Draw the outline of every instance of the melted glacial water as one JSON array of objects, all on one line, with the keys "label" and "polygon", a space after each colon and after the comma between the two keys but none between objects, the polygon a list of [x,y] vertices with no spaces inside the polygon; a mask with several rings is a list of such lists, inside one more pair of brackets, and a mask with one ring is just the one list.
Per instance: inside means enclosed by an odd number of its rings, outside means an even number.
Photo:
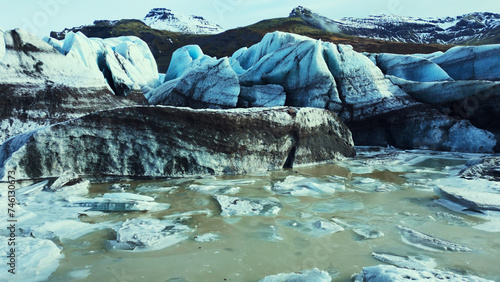
[{"label": "melted glacial water", "polygon": [[[210,214],[203,213],[184,218],[184,223],[193,229],[188,239],[176,245],[159,250],[146,252],[135,252],[105,249],[106,241],[116,239],[116,233],[111,228],[95,231],[74,240],[65,240],[60,267],[50,276],[49,281],[256,281],[269,275],[302,271],[317,268],[328,271],[334,281],[348,281],[353,274],[361,272],[363,267],[384,264],[372,258],[372,252],[409,256],[424,255],[435,259],[438,269],[500,281],[499,259],[500,255],[500,237],[497,229],[484,231],[479,228],[489,221],[483,217],[452,211],[437,203],[433,187],[441,180],[457,174],[469,158],[480,157],[476,155],[414,151],[409,152],[381,149],[373,151],[361,148],[357,158],[334,165],[323,165],[262,174],[201,179],[138,181],[132,181],[129,192],[154,197],[156,202],[168,203],[172,206],[166,211],[91,214],[80,218],[82,222],[90,223],[111,222],[119,223],[132,218],[175,218],[177,213],[209,209]],[[193,184],[202,185],[218,185],[242,188],[231,197],[260,198],[275,197],[283,206],[277,216],[246,216],[220,217],[221,208],[213,196],[185,189]],[[302,176],[314,183],[335,185],[336,192],[315,197],[307,196],[276,195],[266,187],[285,180],[288,176]],[[402,238],[398,224],[474,249],[465,253],[423,249],[407,243]],[[344,227],[344,231],[331,234],[311,231],[304,226],[305,222],[317,219],[334,220]],[[110,183],[91,185],[89,197],[96,197],[109,192]],[[354,231],[362,229],[383,232],[382,238],[365,239]],[[207,233],[219,234],[219,240],[211,242],[197,242],[193,238]],[[159,187],[173,187],[163,191],[153,190]]]}]

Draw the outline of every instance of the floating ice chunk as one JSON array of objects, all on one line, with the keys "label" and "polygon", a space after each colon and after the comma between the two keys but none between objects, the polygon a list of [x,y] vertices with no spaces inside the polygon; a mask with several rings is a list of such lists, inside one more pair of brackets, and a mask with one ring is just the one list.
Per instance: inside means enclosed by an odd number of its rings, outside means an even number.
[{"label": "floating ice chunk", "polygon": [[195,236],[194,239],[197,242],[209,242],[218,241],[220,237],[220,235],[213,233],[207,233],[199,236]]},{"label": "floating ice chunk", "polygon": [[437,265],[435,259],[425,256],[421,255],[417,256],[401,256],[390,254],[381,253],[377,253],[373,252],[372,257],[382,262],[386,263],[391,264],[398,267],[412,269],[434,269]]},{"label": "floating ice chunk", "polygon": [[107,193],[103,195],[104,200],[105,199],[117,199],[132,200],[149,202],[153,202],[154,200],[154,198],[147,196],[130,193]]},{"label": "floating ice chunk", "polygon": [[375,239],[382,238],[385,236],[384,233],[383,233],[375,228],[367,227],[355,227],[357,228],[353,228],[353,231],[364,239]]},{"label": "floating ice chunk", "polygon": [[201,193],[214,195],[217,194],[235,194],[239,192],[241,188],[239,187],[224,186],[212,185],[198,185],[194,184],[189,186],[186,189],[193,191],[199,192]]},{"label": "floating ice chunk", "polygon": [[445,212],[437,212],[436,214],[437,218],[448,222],[450,224],[455,225],[466,226],[468,225],[462,217],[456,216],[452,214]]},{"label": "floating ice chunk", "polygon": [[84,269],[82,270],[78,270],[72,271],[68,273],[68,276],[74,279],[78,279],[82,280],[86,278],[91,274],[91,270],[89,269]]},{"label": "floating ice chunk", "polygon": [[112,185],[111,185],[109,189],[109,190],[119,192],[124,192],[126,190],[130,189],[131,185],[132,184],[124,183],[116,183]]},{"label": "floating ice chunk", "polygon": [[171,204],[161,203],[156,203],[152,197],[145,196],[128,193],[115,193],[111,194],[105,194],[103,198],[69,200],[71,206],[87,207],[92,211],[118,212],[133,211],[154,211],[165,210],[169,208]]},{"label": "floating ice chunk", "polygon": [[474,276],[464,276],[449,272],[432,269],[413,270],[409,269],[386,265],[377,265],[379,266],[364,267],[359,281],[446,281],[469,282],[480,282],[493,281]]},{"label": "floating ice chunk", "polygon": [[309,236],[314,237],[320,237],[331,234],[339,232],[344,231],[344,228],[335,222],[326,220],[322,218],[310,218],[306,220],[288,220],[280,221],[280,225],[294,229]]},{"label": "floating ice chunk", "polygon": [[306,271],[298,272],[299,273],[280,274],[268,276],[258,281],[261,282],[283,282],[287,281],[292,282],[292,281],[297,282],[307,282],[311,281],[318,282],[328,282],[333,281],[329,274],[325,271],[321,271],[315,267],[314,269]]},{"label": "floating ice chunk", "polygon": [[404,242],[417,247],[425,249],[436,250],[452,251],[457,252],[470,252],[473,250],[464,246],[431,236],[409,228],[401,226],[398,226],[398,228],[402,233],[402,238]]},{"label": "floating ice chunk", "polygon": [[441,186],[437,186],[434,190],[436,194],[444,198],[457,203],[470,209],[477,210],[489,210],[500,211],[500,193],[491,193],[474,190]]},{"label": "floating ice chunk", "polygon": [[[38,239],[26,237],[16,237],[16,243],[19,247],[16,250],[15,257],[16,255],[15,274],[12,274],[7,271],[9,269],[8,260],[4,259],[10,252],[10,247],[5,243],[0,245],[0,252],[3,256],[2,263],[2,271],[0,271],[0,281],[47,281],[49,277],[59,266],[59,260],[65,257],[61,254],[61,250],[52,241],[43,239]],[[1,237],[3,242],[7,242],[7,237]]]},{"label": "floating ice chunk", "polygon": [[108,241],[108,248],[113,249],[136,251],[136,252],[145,251],[151,251],[166,248],[179,243],[189,238],[186,233],[192,232],[192,229],[185,225],[176,223],[174,221],[145,218],[137,218],[129,220],[129,218],[117,229],[117,240]]},{"label": "floating ice chunk", "polygon": [[344,184],[334,183],[317,183],[315,179],[307,178],[300,176],[288,176],[284,181],[275,183],[272,187],[268,187],[267,189],[276,194],[282,195],[301,196],[319,196],[332,195],[335,193],[336,189],[340,190],[344,190],[345,188]]},{"label": "floating ice chunk", "polygon": [[176,189],[178,189],[178,187],[168,187],[150,186],[141,186],[137,188],[136,191],[144,193],[149,193],[162,192],[164,193],[171,192]]},{"label": "floating ice chunk", "polygon": [[258,215],[269,216],[274,216],[278,214],[281,209],[282,205],[278,200],[273,198],[265,199],[252,199],[246,198],[230,197],[222,195],[217,195],[213,197],[219,202],[222,210],[221,216],[225,217],[238,216],[254,216]]},{"label": "floating ice chunk", "polygon": [[74,240],[86,234],[87,234],[104,227],[102,225],[96,224],[91,224],[85,223],[75,220],[64,220],[60,221],[52,222],[47,222],[40,226],[31,229],[31,233],[35,238],[46,239],[58,239],[62,240],[67,239]]}]

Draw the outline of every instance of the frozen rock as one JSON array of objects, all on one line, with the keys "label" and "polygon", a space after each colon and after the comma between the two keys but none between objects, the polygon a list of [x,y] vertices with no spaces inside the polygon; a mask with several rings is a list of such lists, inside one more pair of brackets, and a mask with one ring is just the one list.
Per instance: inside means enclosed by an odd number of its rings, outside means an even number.
[{"label": "frozen rock", "polygon": [[295,273],[283,274],[285,273],[274,275],[268,276],[258,281],[261,282],[286,282],[284,281],[307,282],[311,281],[318,282],[328,282],[333,281],[329,274],[325,271],[321,271],[315,267],[314,269],[306,271]]},{"label": "frozen rock", "polygon": [[6,242],[0,246],[0,252],[4,255],[2,270],[0,273],[0,280],[5,281],[47,281],[50,276],[59,266],[59,260],[63,258],[64,256],[59,248],[52,241],[43,239],[38,239],[26,237],[16,237],[16,245],[17,245],[15,254],[16,258],[15,269],[15,274],[9,273],[8,270],[11,269],[9,260],[5,257],[10,254],[10,247],[8,246],[6,237],[2,237],[2,242]]},{"label": "frozen rock", "polygon": [[435,193],[440,196],[446,199],[464,206],[469,209],[476,210],[489,210],[500,211],[500,193],[492,193],[472,190],[461,188],[445,187],[440,185],[434,189]]},{"label": "frozen rock", "polygon": [[223,195],[217,195],[213,197],[218,201],[221,208],[221,216],[225,217],[238,216],[274,216],[278,214],[282,207],[282,204],[278,200],[273,198],[263,199],[255,199],[245,198],[231,197]]},{"label": "frozen rock", "polygon": [[434,269],[437,265],[436,261],[432,258],[425,256],[402,256],[391,254],[381,253],[377,253],[373,252],[372,257],[382,262],[394,265],[401,268],[414,269]]},{"label": "frozen rock", "polygon": [[344,188],[342,184],[332,183],[318,183],[314,181],[316,180],[300,176],[288,176],[284,181],[275,183],[272,187],[267,188],[272,192],[276,194],[282,195],[301,196],[312,196],[321,197],[329,195],[333,195],[337,189],[344,190],[341,188]]},{"label": "frozen rock", "polygon": [[208,185],[198,185],[194,184],[187,187],[186,188],[186,189],[206,194],[212,194],[210,195],[221,194],[235,194],[239,192],[241,188],[240,187],[228,186]]},{"label": "frozen rock", "polygon": [[185,106],[193,108],[235,108],[238,101],[238,97],[240,93],[240,87],[237,75],[230,66],[227,58],[218,59],[209,57],[202,54],[200,49],[193,46],[187,46],[177,50],[174,54],[168,71],[165,79],[168,80],[154,91],[147,95],[149,102],[156,105]]},{"label": "frozen rock", "polygon": [[218,241],[220,237],[220,235],[212,233],[207,233],[199,236],[195,236],[194,239],[197,242],[209,242]]},{"label": "frozen rock", "polygon": [[116,230],[117,234],[117,240],[108,241],[108,248],[120,250],[128,250],[136,252],[159,250],[175,245],[189,238],[188,233],[192,232],[192,229],[185,225],[168,220],[162,220],[146,218],[137,218],[133,219],[128,219]]},{"label": "frozen rock", "polygon": [[375,239],[382,238],[386,235],[380,231],[374,228],[366,227],[357,227],[352,229],[354,230],[353,231],[364,239]]},{"label": "frozen rock", "polygon": [[472,282],[482,282],[491,281],[475,276],[464,276],[450,272],[432,269],[421,269],[415,270],[385,265],[377,265],[379,266],[364,267],[361,276],[362,281],[438,281],[449,281]]},{"label": "frozen rock", "polygon": [[490,158],[486,158],[477,160],[477,162],[473,164],[468,163],[468,167],[460,172],[460,177],[467,179],[485,179],[495,181],[500,181],[500,158],[496,157],[492,157]]},{"label": "frozen rock", "polygon": [[17,29],[3,33],[0,42],[5,42],[7,48],[5,54],[0,62],[0,98],[4,103],[0,110],[0,126],[2,133],[0,137],[0,144],[16,135],[42,127],[75,118],[99,110],[117,107],[134,105],[138,103],[115,96],[106,81],[101,71],[97,68],[90,68],[85,65],[75,56],[64,56],[50,45],[33,35],[22,30]]},{"label": "frozen rock", "polygon": [[385,54],[373,54],[377,66],[386,74],[411,81],[424,82],[447,81],[453,80],[439,65],[427,59],[410,55],[405,55],[389,54],[383,53]]},{"label": "frozen rock", "polygon": [[431,60],[439,65],[455,80],[487,80],[496,81],[500,80],[500,70],[498,66],[500,63],[500,59],[498,55],[500,51],[500,45],[485,45],[481,46],[458,46],[450,49],[442,55],[434,57]]},{"label": "frozen rock", "polygon": [[0,146],[0,179],[6,179],[5,171],[14,170],[18,178],[57,177],[70,170],[80,175],[103,175],[172,177],[214,174],[234,174],[274,170],[299,165],[336,161],[356,154],[349,130],[333,113],[325,110],[306,108],[300,109],[283,107],[270,109],[262,108],[227,110],[195,110],[171,107],[131,107],[98,112],[87,116],[13,138]]},{"label": "frozen rock", "polygon": [[238,102],[238,106],[246,108],[255,107],[269,107],[284,106],[286,101],[286,93],[284,92],[284,88],[280,85],[269,84],[267,85],[255,85],[251,87],[243,87],[242,85]]},{"label": "frozen rock", "polygon": [[470,252],[473,250],[467,247],[431,236],[409,228],[401,226],[397,227],[401,231],[403,240],[404,241],[419,248],[440,250],[458,252]]}]

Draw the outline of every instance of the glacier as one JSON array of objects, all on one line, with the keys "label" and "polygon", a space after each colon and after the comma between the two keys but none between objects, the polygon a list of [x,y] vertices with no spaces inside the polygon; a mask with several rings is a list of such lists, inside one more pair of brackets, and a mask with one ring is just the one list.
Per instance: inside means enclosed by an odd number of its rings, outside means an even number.
[{"label": "glacier", "polygon": [[455,80],[481,80],[500,81],[500,56],[498,56],[500,49],[500,45],[494,45],[472,46],[461,46],[453,47],[442,55],[429,59],[440,66]]},{"label": "glacier", "polygon": [[99,71],[107,80],[116,95],[122,96],[126,96],[133,91],[140,91],[145,94],[151,91],[160,85],[159,76],[155,59],[146,43],[137,37],[129,36],[105,39],[93,38],[88,38],[81,32],[75,33],[71,32],[66,35],[64,40],[60,41],[47,37],[44,40],[67,57],[71,57],[77,60],[81,65],[85,66],[94,72]]},{"label": "glacier", "polygon": [[219,59],[210,57],[203,54],[198,46],[186,46],[176,51],[173,55],[171,65],[168,70],[165,78],[166,82],[146,96],[151,104],[156,105],[181,106],[186,106],[194,108],[232,108],[236,107],[240,93],[240,86],[238,78],[236,74],[230,66],[228,58],[223,58]]}]

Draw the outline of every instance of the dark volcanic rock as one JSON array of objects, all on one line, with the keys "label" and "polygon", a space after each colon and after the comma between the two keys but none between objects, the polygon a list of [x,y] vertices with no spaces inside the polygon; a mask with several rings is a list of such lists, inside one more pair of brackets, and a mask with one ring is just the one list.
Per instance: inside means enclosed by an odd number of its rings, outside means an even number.
[{"label": "dark volcanic rock", "polygon": [[329,111],[309,108],[287,108],[232,110],[195,110],[167,107],[129,107],[94,113],[77,119],[18,136],[4,143],[0,149],[0,178],[4,178],[6,171],[15,170],[17,178],[29,178],[52,177],[60,175],[69,169],[80,175],[160,176],[181,176],[207,174],[231,174],[280,169],[297,165],[336,161],[344,157],[353,157],[355,152],[350,132],[340,119]]}]

